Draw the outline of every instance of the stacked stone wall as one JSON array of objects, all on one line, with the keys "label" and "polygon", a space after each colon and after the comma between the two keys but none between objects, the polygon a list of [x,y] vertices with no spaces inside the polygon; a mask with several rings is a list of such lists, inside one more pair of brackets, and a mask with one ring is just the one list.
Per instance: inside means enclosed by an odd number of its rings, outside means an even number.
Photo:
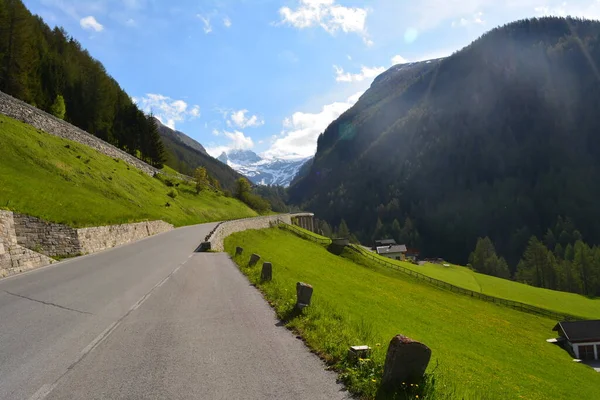
[{"label": "stacked stone wall", "polygon": [[0,277],[3,277],[50,264],[56,261],[52,257],[71,257],[83,254],[89,254],[131,242],[160,233],[172,230],[173,226],[163,221],[154,221],[97,227],[76,229],[63,225],[44,221],[38,218],[8,211],[0,210]]},{"label": "stacked stone wall", "polygon": [[16,234],[17,245],[19,245],[50,257],[57,257],[77,255],[82,253],[77,230],[68,226],[60,224],[50,223],[37,218],[22,214],[14,213],[14,230]]},{"label": "stacked stone wall", "polygon": [[110,157],[122,160],[151,176],[161,171],[116,147],[77,127],[55,117],[7,94],[0,92],[0,113],[12,118],[23,122],[52,135],[77,142],[92,148]]},{"label": "stacked stone wall", "polygon": [[151,221],[147,222],[128,224],[97,227],[79,229],[77,232],[82,253],[87,254],[99,251],[135,241],[164,232],[174,229],[173,225],[167,223],[163,221]]},{"label": "stacked stone wall", "polygon": [[303,217],[310,217],[312,221],[313,214],[307,213],[301,214],[283,214],[272,216],[250,218],[224,222],[219,225],[206,239],[206,241],[211,243],[211,249],[217,251],[224,251],[224,239],[231,234],[242,231],[252,229],[261,229],[268,228],[279,221],[284,222],[288,224],[292,224],[292,218]]}]

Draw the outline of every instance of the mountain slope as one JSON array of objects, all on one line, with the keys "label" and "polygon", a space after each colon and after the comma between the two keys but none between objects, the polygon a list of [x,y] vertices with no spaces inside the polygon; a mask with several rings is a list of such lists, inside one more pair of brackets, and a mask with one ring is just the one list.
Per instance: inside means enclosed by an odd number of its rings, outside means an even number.
[{"label": "mountain slope", "polygon": [[196,194],[193,186],[172,179],[170,183],[164,182],[159,175],[154,178],[118,159],[114,159],[82,144],[47,134],[19,121],[0,115],[0,207],[27,214],[53,222],[61,223],[76,227],[94,226],[162,219],[177,226],[196,224],[204,222],[256,216],[257,214],[240,201],[209,190]]},{"label": "mountain slope", "polygon": [[202,145],[183,133],[172,129],[163,125],[158,119],[154,119],[165,148],[166,156],[166,160],[165,164],[182,173],[191,176],[196,168],[202,166],[206,168],[209,174],[218,180],[223,188],[228,190],[233,191],[235,187],[235,181],[243,176],[227,165],[212,157],[208,154]]},{"label": "mountain slope", "polygon": [[415,228],[409,244],[421,247],[422,255],[439,256],[464,264],[478,236],[491,236],[499,253],[514,267],[532,233],[538,235],[555,225],[558,215],[570,217],[588,242],[600,243],[599,209],[596,204],[600,194],[600,115],[597,108],[600,103],[600,23],[573,19],[545,18],[520,21],[493,30],[462,50],[445,59],[413,65],[417,70],[408,75],[396,66],[379,77],[355,105],[330,125],[319,139],[317,153],[309,174],[297,182],[290,190],[291,199],[336,225],[342,217],[363,241],[371,241],[379,217],[388,233],[400,229],[391,222],[396,219],[402,224],[408,216]]},{"label": "mountain slope", "polygon": [[254,184],[265,185],[275,185],[287,187],[297,174],[308,159],[294,160],[272,159],[264,159],[250,150],[234,150],[227,153],[223,152],[217,159],[233,168],[233,169],[249,178]]},{"label": "mountain slope", "polygon": [[162,165],[161,143],[145,115],[132,101],[130,97],[109,74],[101,63],[92,57],[81,45],[62,28],[57,27],[51,28],[38,16],[31,14],[21,0],[0,0],[0,91],[19,99],[52,114],[54,104],[63,104],[62,111],[55,113],[68,122],[124,150],[159,169]]}]

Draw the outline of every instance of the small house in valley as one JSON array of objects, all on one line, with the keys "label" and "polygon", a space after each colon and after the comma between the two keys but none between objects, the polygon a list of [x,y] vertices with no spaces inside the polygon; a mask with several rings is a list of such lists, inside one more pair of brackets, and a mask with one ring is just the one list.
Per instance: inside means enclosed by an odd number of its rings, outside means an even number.
[{"label": "small house in valley", "polygon": [[378,239],[380,240],[375,240],[375,242],[372,248],[374,251],[378,247],[388,246],[397,244],[395,240],[393,239]]},{"label": "small house in valley", "polygon": [[552,329],[559,334],[558,342],[574,357],[583,361],[600,360],[600,320],[586,320],[584,321],[568,321],[560,322]]},{"label": "small house in valley", "polygon": [[377,254],[391,259],[400,260],[405,260],[406,256],[407,249],[405,245],[401,245],[393,244],[395,245],[380,246],[376,247]]}]

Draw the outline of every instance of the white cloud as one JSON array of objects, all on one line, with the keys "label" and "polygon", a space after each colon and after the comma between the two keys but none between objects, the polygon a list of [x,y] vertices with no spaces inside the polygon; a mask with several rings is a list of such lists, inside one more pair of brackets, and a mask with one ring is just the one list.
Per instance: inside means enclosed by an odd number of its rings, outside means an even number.
[{"label": "white cloud", "polygon": [[137,98],[132,98],[135,103],[145,112],[148,113],[152,112],[162,123],[175,130],[176,123],[195,119],[200,116],[200,108],[197,104],[189,108],[187,103],[182,100],[175,100],[160,94],[146,94],[145,96]]},{"label": "white cloud", "polygon": [[94,16],[87,16],[89,17],[85,17],[80,20],[80,26],[84,29],[89,30],[93,30],[97,32],[101,32],[104,28],[104,26],[98,22],[97,21]]},{"label": "white cloud", "polygon": [[272,145],[264,154],[265,157],[290,158],[309,157],[315,154],[318,136],[325,130],[328,125],[358,101],[358,99],[363,92],[361,91],[351,96],[343,101],[336,102],[323,106],[320,112],[314,113],[296,112],[290,117],[284,119],[282,123],[284,128],[279,136],[274,136]]},{"label": "white cloud", "polygon": [[210,16],[204,16],[201,14],[197,14],[196,17],[200,19],[202,22],[204,26],[203,29],[206,34],[211,33],[212,31],[212,26],[210,20]]},{"label": "white cloud", "polygon": [[345,72],[344,69],[334,65],[334,68],[336,72],[336,82],[360,82],[377,76],[385,71],[385,67],[368,67],[362,66],[359,73],[353,74],[349,72]]},{"label": "white cloud", "polygon": [[545,3],[534,8],[534,10],[538,16],[560,16],[558,17],[575,16],[593,19],[600,19],[600,1],[596,0],[595,1],[563,2],[559,4],[550,5]]},{"label": "white cloud", "polygon": [[453,27],[466,27],[472,25],[482,25],[486,23],[483,19],[483,13],[481,12],[476,12],[472,17],[466,18],[463,17],[458,20],[453,21],[451,25]]},{"label": "white cloud", "polygon": [[405,58],[399,55],[396,55],[391,59],[392,65],[403,64],[410,62]]},{"label": "white cloud", "polygon": [[356,33],[362,36],[367,45],[371,45],[372,41],[368,39],[366,24],[366,20],[368,12],[366,8],[352,7],[346,7],[336,4],[335,0],[299,0],[299,4],[297,8],[293,10],[288,7],[284,7],[280,8],[279,12],[281,19],[280,23],[289,25],[299,29],[303,29],[312,27],[319,26],[329,33],[334,34],[340,30],[346,33]]},{"label": "white cloud", "polygon": [[223,25],[227,28],[231,27],[232,23],[229,17],[225,17],[223,20]]},{"label": "white cloud", "polygon": [[244,109],[242,110],[234,111],[229,114],[229,118],[227,121],[227,125],[230,127],[246,128],[249,127],[256,127],[264,125],[264,120],[258,116],[254,115],[246,116],[248,110]]},{"label": "white cloud", "polygon": [[135,20],[131,18],[130,18],[124,23],[128,26],[134,27],[138,25],[137,24]]},{"label": "white cloud", "polygon": [[218,157],[221,153],[230,151],[231,150],[246,150],[250,149],[254,147],[254,143],[251,137],[247,136],[242,132],[237,130],[233,131],[219,131],[215,129],[212,133],[217,136],[223,136],[230,140],[226,145],[209,146],[206,150],[209,154],[214,157]]}]

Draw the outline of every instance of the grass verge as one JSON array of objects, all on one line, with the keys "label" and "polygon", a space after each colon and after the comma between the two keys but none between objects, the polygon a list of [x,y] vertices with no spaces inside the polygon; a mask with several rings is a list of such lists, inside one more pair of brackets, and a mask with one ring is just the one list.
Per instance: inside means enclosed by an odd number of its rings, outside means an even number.
[{"label": "grass verge", "polygon": [[600,319],[600,299],[593,299],[582,295],[535,287],[509,280],[478,273],[466,267],[451,264],[447,267],[439,264],[428,263],[418,266],[411,263],[388,259],[373,253],[373,256],[433,278],[440,280],[465,289],[504,299],[520,302],[559,313],[575,315],[590,319]]},{"label": "grass verge", "polygon": [[8,209],[38,217],[49,221],[80,227],[115,224],[160,219],[178,226],[214,221],[257,216],[255,212],[238,200],[212,191],[206,190],[197,195],[193,187],[185,182],[174,179],[159,179],[150,177],[123,161],[106,156],[86,146],[41,132],[28,125],[0,114],[0,208]]},{"label": "grass verge", "polygon": [[[552,329],[556,321],[520,312],[439,289],[395,271],[367,263],[359,264],[354,252],[345,251],[341,257],[329,253],[324,247],[301,239],[291,233],[275,228],[263,230],[239,232],[225,239],[225,248],[248,277],[262,292],[287,326],[302,335],[307,344],[338,370],[351,391],[365,398],[383,397],[379,390],[385,353],[390,339],[399,332],[427,344],[433,353],[428,373],[430,385],[424,392],[411,392],[409,398],[444,399],[548,399],[597,398],[597,389],[600,385],[600,375],[588,367],[572,362],[570,356],[557,346],[546,343],[546,339],[554,336]],[[295,285],[300,280],[314,286],[313,304],[300,315],[295,316],[292,311],[295,303]],[[352,366],[346,358],[348,346],[368,343],[373,349],[371,360]],[[249,253],[260,253],[262,260],[272,262],[274,279],[266,283],[260,282],[260,266],[248,267]],[[246,250],[243,256],[233,256],[237,245]]]}]

